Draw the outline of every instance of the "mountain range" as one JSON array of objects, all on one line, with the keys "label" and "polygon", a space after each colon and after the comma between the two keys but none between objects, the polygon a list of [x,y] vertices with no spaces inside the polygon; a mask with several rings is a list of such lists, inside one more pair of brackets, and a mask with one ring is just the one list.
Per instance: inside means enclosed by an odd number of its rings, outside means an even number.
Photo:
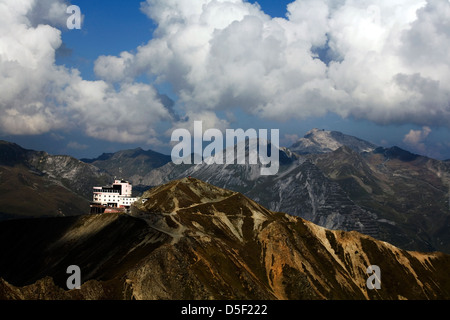
[{"label": "mountain range", "polygon": [[321,226],[334,230],[357,231],[391,243],[404,249],[410,250],[450,252],[450,232],[449,203],[450,167],[449,163],[414,154],[397,147],[384,148],[354,137],[333,131],[313,129],[291,147],[279,149],[280,169],[276,176],[260,176],[260,165],[221,165],[204,163],[199,165],[175,164],[171,162],[153,169],[142,175],[137,174],[127,177],[135,185],[141,185],[142,191],[151,186],[156,186],[178,179],[191,176],[220,187],[240,192],[271,210],[285,212],[301,217]]},{"label": "mountain range", "polygon": [[[301,218],[284,213],[269,210],[238,192],[220,188],[197,179],[186,177],[151,189],[145,192],[130,214],[105,214],[2,221],[0,225],[0,299],[155,299],[198,300],[217,299],[228,300],[245,299],[264,300],[289,299],[293,300],[376,299],[450,299],[449,255],[442,253],[422,253],[402,250],[392,245],[354,231],[349,232],[326,229]],[[81,289],[66,289],[67,269],[72,264],[81,268]],[[372,290],[367,287],[368,266],[378,265],[381,273],[380,289]]]},{"label": "mountain range", "polygon": [[94,166],[107,172],[111,175],[117,177],[124,177],[133,182],[146,174],[156,168],[163,166],[171,161],[171,157],[151,150],[146,151],[141,148],[135,148],[137,149],[124,150],[114,153],[105,153],[94,159],[81,159],[83,162],[94,165]]},{"label": "mountain range", "polygon": [[[93,186],[103,185],[117,177],[129,180],[139,195],[153,186],[159,186],[184,177],[194,177],[218,187],[229,189],[241,193],[272,211],[282,211],[305,219],[323,227],[334,230],[356,231],[393,244],[405,250],[434,251],[450,252],[450,226],[448,196],[450,181],[450,163],[413,154],[397,147],[387,148],[379,147],[371,143],[339,132],[313,129],[290,147],[279,149],[280,169],[276,176],[260,176],[260,165],[220,165],[203,163],[198,165],[176,165],[170,161],[170,157],[156,152],[137,149],[120,151],[113,154],[104,154],[97,158],[79,160],[66,156],[52,156],[45,153],[27,150],[6,142],[1,144],[0,169],[4,171],[19,170],[22,175],[36,179],[34,189],[16,173],[9,174],[16,179],[15,188],[18,194],[28,193],[35,201],[25,202],[17,196],[1,195],[0,203],[6,204],[13,203],[14,207],[2,206],[3,218],[22,216],[26,214],[36,216],[56,215],[61,211],[67,215],[86,213]],[[58,187],[61,200],[48,201],[51,210],[38,210],[39,200],[45,208],[46,202],[42,200],[56,193],[52,191],[35,190],[37,185],[46,185]],[[1,179],[0,188],[8,189],[10,185]],[[84,204],[74,208],[75,203]]]},{"label": "mountain range", "polygon": [[379,238],[402,247],[418,250],[429,251],[439,250],[449,252],[450,234],[450,208],[449,204],[450,170],[448,163],[413,154],[397,147],[389,148],[378,148],[368,153],[358,153],[345,147],[339,149],[332,153],[319,155],[312,155],[308,158],[329,178],[337,182],[341,187],[358,206],[365,208],[376,214],[379,228]]},{"label": "mountain range", "polygon": [[71,215],[79,215],[89,211],[89,200],[92,196],[92,186],[108,182],[112,179],[109,174],[92,165],[88,165],[70,156],[56,156],[50,155],[45,152],[29,150],[23,148],[16,144],[0,140],[0,219],[46,216]]}]

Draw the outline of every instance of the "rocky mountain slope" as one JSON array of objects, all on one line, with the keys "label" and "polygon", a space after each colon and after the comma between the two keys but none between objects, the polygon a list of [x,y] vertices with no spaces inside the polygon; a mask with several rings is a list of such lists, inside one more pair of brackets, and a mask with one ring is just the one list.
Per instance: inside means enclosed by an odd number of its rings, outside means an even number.
[{"label": "rocky mountain slope", "polygon": [[448,163],[413,154],[397,147],[389,148],[378,148],[369,153],[358,153],[345,146],[331,153],[319,155],[310,155],[309,158],[326,176],[339,184],[356,204],[364,208],[369,208],[377,217],[379,232],[383,240],[399,245],[407,249],[418,249],[428,251],[436,250],[450,252],[450,210],[448,194],[450,183],[450,167]]},{"label": "rocky mountain slope", "polygon": [[26,167],[22,166],[9,167],[0,165],[0,220],[29,217],[70,215],[75,214],[84,214],[89,211],[89,201],[66,188],[57,182],[47,178],[40,172],[33,171]]},{"label": "rocky mountain slope", "polygon": [[[440,253],[425,254],[405,251],[357,232],[332,231],[291,215],[270,211],[239,193],[219,188],[192,178],[184,178],[150,190],[144,194],[145,203],[140,202],[134,207],[133,216],[112,214],[2,222],[0,226],[0,291],[1,299],[85,299],[366,299],[450,299],[450,277],[447,271],[450,264],[450,256]],[[78,265],[82,271],[82,285],[80,290],[64,290],[68,265]],[[368,290],[366,268],[371,265],[378,265],[381,270],[381,290]]]},{"label": "rocky mountain slope", "polygon": [[135,185],[143,185],[142,176],[143,176],[152,170],[163,166],[171,161],[171,157],[151,150],[146,151],[138,147],[137,149],[125,150],[114,153],[105,153],[95,159],[81,159],[81,161],[91,164],[107,172],[114,177],[126,179]]},{"label": "rocky mountain slope", "polygon": [[[409,250],[450,252],[450,226],[448,197],[450,169],[449,163],[415,155],[399,148],[378,148],[369,142],[337,132],[313,129],[303,139],[314,142],[315,149],[304,149],[301,156],[287,148],[279,148],[280,168],[276,176],[261,176],[261,165],[217,165],[213,164],[187,165],[176,165],[169,161],[170,157],[155,152],[138,149],[121,151],[113,154],[105,154],[86,163],[64,156],[50,156],[42,152],[7,152],[9,158],[2,161],[23,165],[26,169],[26,176],[33,172],[32,179],[46,178],[50,182],[87,199],[80,202],[72,198],[62,204],[50,200],[52,213],[63,207],[63,213],[82,211],[77,208],[71,208],[66,205],[83,202],[85,208],[92,195],[92,186],[108,184],[117,175],[132,182],[136,197],[151,186],[158,186],[177,179],[192,176],[217,186],[242,193],[271,210],[287,212],[327,228],[348,231],[354,230]],[[37,207],[45,208],[45,198],[50,198],[55,192],[41,194],[31,191],[31,201],[16,201],[22,192],[0,199],[6,209],[12,201],[17,207],[2,210],[2,217],[9,217],[8,213],[29,212]],[[14,175],[18,191],[24,185],[18,174],[10,172],[11,180]],[[4,183],[5,191],[17,190]],[[66,194],[58,199],[70,199]],[[41,209],[37,215],[44,214]]]},{"label": "rocky mountain slope", "polygon": [[307,132],[305,136],[294,143],[289,149],[294,152],[301,155],[304,154],[316,154],[334,151],[341,147],[346,146],[357,152],[369,152],[374,150],[377,146],[371,143],[353,136],[347,135],[337,131],[332,131],[322,130],[315,128],[308,132]]},{"label": "rocky mountain slope", "polygon": [[55,156],[42,152],[25,149],[15,144],[0,140],[0,219],[16,217],[45,216],[84,214],[89,212],[89,201],[92,197],[92,186],[105,184],[111,180],[110,175],[91,165],[86,164],[70,156]]},{"label": "rocky mountain slope", "polygon": [[279,148],[279,154],[280,166],[278,174],[273,176],[264,176],[260,174],[261,164],[253,165],[248,164],[242,165],[227,164],[221,165],[204,163],[197,165],[177,165],[170,163],[160,168],[151,171],[140,180],[143,184],[152,185],[160,185],[178,179],[191,176],[219,187],[233,190],[242,193],[271,210],[286,212],[300,217],[327,228],[349,231],[359,231],[371,236],[378,237],[378,230],[375,215],[371,213],[370,209],[364,209],[354,203],[340,185],[327,177],[309,160],[292,152],[286,148]]},{"label": "rocky mountain slope", "polygon": [[448,163],[412,154],[397,147],[389,148],[380,148],[362,140],[339,133],[315,130],[305,135],[316,142],[316,146],[320,146],[320,152],[299,155],[286,148],[280,148],[280,169],[276,176],[260,176],[260,165],[218,165],[214,164],[186,165],[176,165],[169,163],[148,173],[140,178],[139,183],[153,186],[163,184],[175,179],[192,176],[217,186],[240,192],[271,210],[287,212],[327,228],[348,231],[358,231],[409,250],[450,252],[450,226],[448,197],[450,170]]}]

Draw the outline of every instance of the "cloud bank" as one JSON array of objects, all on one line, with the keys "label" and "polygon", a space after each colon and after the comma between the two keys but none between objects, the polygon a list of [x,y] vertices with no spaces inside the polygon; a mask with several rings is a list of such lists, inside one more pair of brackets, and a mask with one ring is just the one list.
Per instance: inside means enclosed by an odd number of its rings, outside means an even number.
[{"label": "cloud bank", "polygon": [[80,130],[90,137],[117,142],[144,142],[158,144],[158,136],[153,127],[161,121],[169,121],[172,117],[170,110],[163,104],[160,94],[150,85],[133,82],[125,82],[116,87],[105,81],[85,81],[77,69],[70,69],[55,64],[55,53],[62,46],[61,31],[69,16],[66,12],[67,5],[66,1],[0,0],[0,88],[0,130],[4,133],[19,135],[27,134],[36,135],[59,129]]},{"label": "cloud bank", "polygon": [[[271,18],[257,5],[241,0],[146,0],[140,10],[156,23],[157,29],[146,44],[117,56],[100,56],[95,63],[95,72],[100,81],[85,81],[76,69],[69,69],[55,64],[55,53],[61,46],[61,31],[67,15],[61,16],[59,9],[68,3],[60,1],[0,0],[0,131],[12,134],[37,134],[68,127],[80,129],[87,135],[101,139],[122,142],[144,141],[158,144],[158,134],[153,128],[162,121],[171,122],[174,128],[185,125],[186,121],[203,120],[211,126],[225,127],[228,119],[220,119],[216,113],[239,108],[262,119],[277,120],[299,119],[321,116],[331,112],[341,116],[365,119],[381,124],[410,123],[422,126],[450,126],[450,0],[361,0],[297,0],[288,5],[286,18]],[[135,79],[146,74],[157,83],[169,83],[177,96],[176,106],[181,117],[176,117],[152,84],[137,83]]]},{"label": "cloud bank", "polygon": [[142,11],[158,24],[154,37],[145,45],[138,48],[136,55],[125,52],[117,57],[108,56],[100,57],[96,63],[97,75],[108,81],[125,81],[144,73],[157,77],[158,81],[171,83],[186,110],[215,111],[237,107],[262,118],[282,120],[320,116],[332,111],[340,116],[367,119],[381,124],[410,123],[429,125],[450,126],[450,57],[448,53],[450,42],[450,4],[449,0],[345,1],[309,0],[295,1],[287,6],[287,18],[271,18],[262,11],[260,7],[240,0],[226,1],[200,0],[187,2],[176,0],[163,1],[147,0],[142,6]]}]

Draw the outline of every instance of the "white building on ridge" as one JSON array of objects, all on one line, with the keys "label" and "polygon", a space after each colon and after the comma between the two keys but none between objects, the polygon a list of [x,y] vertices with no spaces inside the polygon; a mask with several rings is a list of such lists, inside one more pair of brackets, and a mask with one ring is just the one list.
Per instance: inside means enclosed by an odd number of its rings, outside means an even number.
[{"label": "white building on ridge", "polygon": [[116,180],[111,186],[95,187],[93,189],[93,201],[91,204],[91,213],[116,212],[127,211],[130,207],[137,199],[136,197],[132,197],[132,185],[128,181],[122,180]]}]

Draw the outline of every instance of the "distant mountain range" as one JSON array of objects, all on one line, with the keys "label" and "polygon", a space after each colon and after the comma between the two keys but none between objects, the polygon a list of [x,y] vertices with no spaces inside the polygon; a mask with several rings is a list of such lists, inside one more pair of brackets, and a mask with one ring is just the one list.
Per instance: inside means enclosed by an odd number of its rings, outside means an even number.
[{"label": "distant mountain range", "polygon": [[[176,165],[171,162],[148,171],[144,175],[134,174],[127,177],[135,185],[142,185],[141,190],[167,183],[173,180],[191,176],[220,187],[240,192],[271,210],[286,212],[303,218],[324,227],[336,230],[357,231],[394,244],[402,248],[410,250],[450,252],[450,227],[449,208],[450,162],[440,161],[417,155],[397,147],[384,148],[354,137],[337,132],[313,129],[291,147],[279,149],[280,169],[276,176],[260,176],[260,165]],[[110,166],[120,166],[112,160]]]},{"label": "distant mountain range", "polygon": [[0,140],[0,220],[11,218],[68,215],[78,215],[87,213],[89,209],[89,200],[92,196],[92,189],[93,185],[105,184],[111,180],[111,176],[94,166],[86,164],[70,156],[53,156],[46,153],[25,149],[15,144]]},{"label": "distant mountain range", "polygon": [[84,162],[92,165],[109,173],[109,174],[118,178],[123,177],[133,182],[140,177],[145,175],[153,169],[163,166],[171,161],[171,156],[165,155],[151,150],[145,151],[138,147],[137,149],[125,150],[114,153],[105,153],[95,159],[80,159]]},{"label": "distant mountain range", "polygon": [[[25,169],[28,176],[32,171],[37,185],[41,179],[58,186],[64,191],[65,214],[84,214],[88,202],[91,198],[92,187],[105,184],[116,177],[131,181],[136,192],[141,193],[152,187],[187,177],[194,177],[216,186],[239,192],[271,210],[284,212],[303,218],[328,229],[360,232],[408,250],[450,252],[450,226],[449,209],[450,163],[413,154],[397,147],[383,148],[357,138],[337,132],[313,129],[289,148],[279,148],[280,170],[276,176],[260,176],[260,165],[176,165],[172,163],[170,157],[150,150],[135,149],[102,155],[95,159],[84,159],[80,161],[67,156],[51,156],[45,153],[25,150],[16,145],[2,143],[3,148],[16,150],[17,154],[10,152],[8,157],[1,157],[0,170]],[[39,210],[28,204],[26,208],[19,206],[25,202],[5,194],[0,199],[1,203],[16,203],[15,207],[2,206],[3,218],[25,214],[36,216],[49,214],[48,210]],[[15,186],[19,193],[30,192],[30,196],[43,199],[51,193],[39,198],[39,193],[29,189],[26,182],[19,180]],[[69,204],[78,203],[69,197],[83,197],[83,208],[68,208]],[[52,214],[56,215],[62,204],[49,202]],[[10,187],[1,180],[0,187]]]},{"label": "distant mountain range", "polygon": [[[390,300],[409,299],[450,299],[450,275],[448,271],[450,256],[442,253],[422,253],[403,250],[360,233],[328,230],[298,217],[268,210],[240,193],[220,188],[193,178],[182,178],[149,190],[134,207],[131,215],[110,214],[3,221],[0,225],[0,299],[150,299],[203,300],[212,299],[231,300],[306,299],[386,299]],[[81,290],[66,290],[67,268],[72,264],[81,268]],[[381,272],[380,290],[369,290],[367,286],[367,267],[377,265]]]}]

